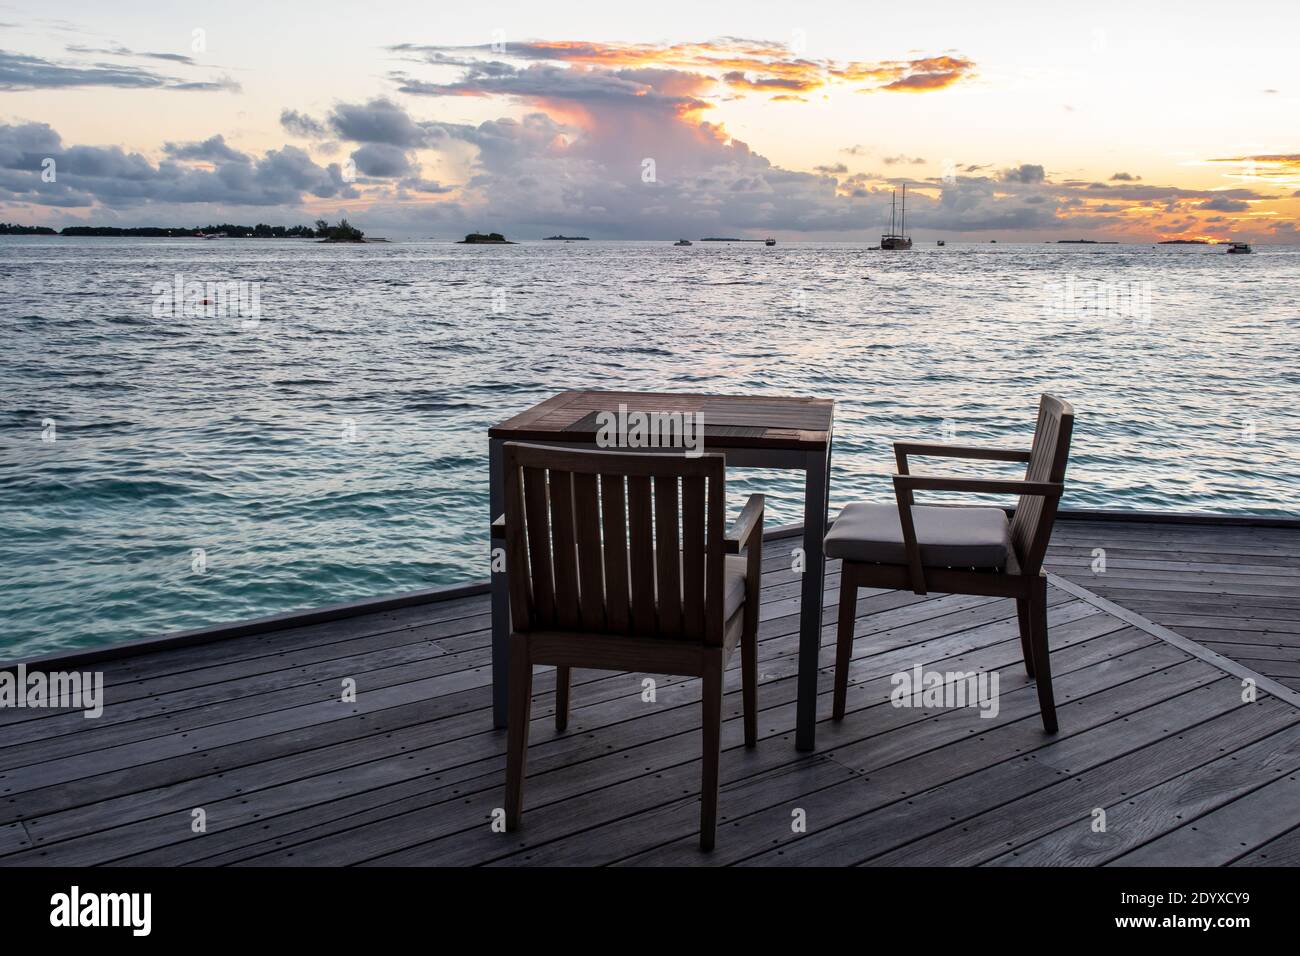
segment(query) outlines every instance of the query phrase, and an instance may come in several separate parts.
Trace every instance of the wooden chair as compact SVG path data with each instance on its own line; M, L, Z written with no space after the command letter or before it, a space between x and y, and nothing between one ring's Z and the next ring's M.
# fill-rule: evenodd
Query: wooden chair
M1058 731L1050 671L1046 610L1046 576L1042 566L1063 488L1074 418L1071 404L1046 393L1041 398L1036 431L1029 451L941 444L901 442L894 445L899 474L893 476L896 504L850 503L839 516L825 538L825 555L842 559L833 714L836 721L844 717L858 588L869 587L1008 597L1016 598L1023 657L1028 675L1035 680L1044 729L1051 734ZM983 479L910 474L908 455L1027 462L1024 480ZM1019 503L1010 523L1002 509L995 507L916 506L913 492L929 490L981 493L1019 493Z
M505 512L494 524L494 536L504 536L510 600L508 743L505 809L507 830L515 830L520 821L534 664L556 665L556 726L561 732L567 726L571 667L695 676L703 680L703 756L700 840L702 849L712 849L716 823L723 673L734 647L741 645L745 744L754 747L757 737L757 638L764 497L751 496L729 534L725 530L725 460L719 453L690 458L678 455L579 450L509 442L503 447Z

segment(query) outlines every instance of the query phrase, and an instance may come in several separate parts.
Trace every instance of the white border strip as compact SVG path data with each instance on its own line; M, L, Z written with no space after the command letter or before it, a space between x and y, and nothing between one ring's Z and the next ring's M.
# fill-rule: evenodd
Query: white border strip
M1300 693L1276 681L1248 668L1130 610L1114 603L1073 582L1067 580L1049 571L1047 576L1050 583L1099 609L1132 625L1229 674L1254 681L1257 688L1300 708Z

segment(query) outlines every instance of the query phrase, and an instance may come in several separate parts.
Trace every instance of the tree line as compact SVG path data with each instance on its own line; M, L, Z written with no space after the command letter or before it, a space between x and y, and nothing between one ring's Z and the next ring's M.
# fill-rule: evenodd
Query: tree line
M116 237L173 238L220 234L236 238L322 238L338 240L360 240L364 234L344 220L332 226L325 220L318 220L312 225L283 226L261 223L251 226L227 223L188 228L176 227L67 226L59 230L44 226L29 226L12 223L0 223L0 235L57 235L75 237Z

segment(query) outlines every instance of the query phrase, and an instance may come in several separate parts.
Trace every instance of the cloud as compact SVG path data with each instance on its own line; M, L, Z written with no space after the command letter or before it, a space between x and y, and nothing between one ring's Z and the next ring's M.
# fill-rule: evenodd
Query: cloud
M1290 173L1300 172L1300 153L1273 153L1216 158L1208 161L1213 164L1228 164L1244 166L1262 166L1274 170ZM1258 170L1262 173L1268 170Z
M351 153L351 157L358 171L367 176L386 178L403 176L411 172L411 163L404 149L384 143L368 143Z
M403 189L426 194L446 194L454 191L455 187L441 184L435 181L416 177L408 177L400 181L398 185Z
M819 165L814 168L816 172L828 175L836 175L848 173L848 167L842 163L836 163L829 165Z
M283 109L280 116L280 125L290 134L304 138L313 139L325 139L329 134L324 124L307 115L291 109Z
M402 92L426 95L511 96L575 99L657 96L680 100L669 104L670 108L693 113L721 95L765 94L782 100L843 84L858 92L892 91L922 92L947 88L975 75L975 64L964 57L944 54L907 60L863 61L816 60L793 54L785 44L725 37L708 41L671 44L641 44L576 41L528 41L507 44L497 49L486 46L456 47L405 43L388 48L408 60L433 66L462 68L461 77L447 83L415 79L403 72L393 74Z
M0 50L0 90L58 89L100 87L131 89L160 89L178 91L238 91L240 86L228 77L213 81L184 81L140 67L127 65L117 66L101 63L82 65L59 64L39 57Z
M651 110L677 114L686 114L709 108L710 104L694 96L673 91L710 82L705 78L672 71L616 71L576 69L535 62L522 69L511 68L486 72L471 67L460 79L447 83L433 83L395 74L399 91L408 94L431 96L509 96L541 104L558 101L580 104L617 104L622 108L643 112Z
M204 141L178 144L170 142L164 144L163 151L173 158L183 160L195 160L211 162L232 162L247 163L251 161L247 155L228 146L222 135L217 134Z
M1042 183L1045 179L1045 171L1043 165L1023 164L1018 167L1007 169L1002 172L1002 178L1004 182L1033 183Z
M895 156L885 157L881 160L887 165L896 165L900 164L919 165L925 164L926 160L921 157L908 157L905 155L900 154Z
M344 182L339 165L319 166L302 150L291 146L268 150L259 158L232 150L219 134L199 143L165 144L167 158L155 165L142 155L113 146L64 145L59 134L45 123L0 124L0 199L55 206L99 206L114 210L162 204L214 203L229 206L299 206L306 197L323 198L357 196L356 190ZM44 158L55 160L56 181L46 183L41 176Z
M74 44L70 44L65 48L69 52L79 54L107 55L125 57L136 57L178 63L192 66L197 64L193 58L185 55L174 53L142 52L133 50L121 45L105 48L92 48Z
M1110 178L1111 181L1120 181L1129 182L1141 180L1142 176L1136 176L1127 172L1115 172Z
M1215 198L1198 204L1198 209L1222 212L1243 212L1250 210L1250 205L1247 201L1224 198Z
M882 88L890 91L923 92L948 88L973 75L976 66L973 62L960 57L942 56L913 61L907 64L903 73Z
M418 126L400 106L384 98L377 98L363 104L339 104L332 111L328 120L329 125L341 138L355 142L383 144L407 149L425 145L431 136L429 127Z

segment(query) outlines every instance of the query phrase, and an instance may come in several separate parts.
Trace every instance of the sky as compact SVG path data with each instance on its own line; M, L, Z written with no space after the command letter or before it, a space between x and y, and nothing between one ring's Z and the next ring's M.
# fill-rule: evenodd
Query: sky
M871 240L888 226L893 190L908 186L908 232L920 240L1201 239L1295 242L1300 211L1300 3L1056 3L696 2L380 3L7 3L0 0L0 221L59 227L72 224L197 226L217 222L294 224L345 217L373 236L455 238L469 231L499 231L524 240L557 233L615 239L774 235L786 240Z

